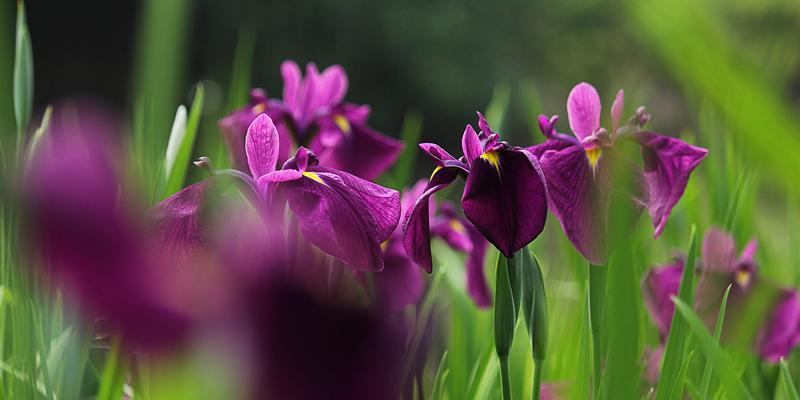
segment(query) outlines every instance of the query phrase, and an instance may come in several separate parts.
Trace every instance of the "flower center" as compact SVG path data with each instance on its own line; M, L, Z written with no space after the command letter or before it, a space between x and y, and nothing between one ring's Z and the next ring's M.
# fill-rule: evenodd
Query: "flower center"
M264 112L266 107L266 104L262 102L261 102L252 107L253 112L257 114L260 114Z
M746 287L749 283L751 279L751 275L749 271L740 270L736 272L735 276L735 280L737 284L741 287Z
M302 175L312 180L322 184L326 185L324 181L320 178L318 174L317 174L313 172L305 171L301 173L303 174Z
M461 234L465 233L466 229L462 223L459 220L455 219L451 219L449 224L452 229L456 232L460 234Z
M602 155L602 149L599 145L585 150L588 160L593 172L595 172L597 168L598 162Z
M492 166L499 172L500 168L499 160L500 162L499 153L496 151L491 150L484 153L479 157L489 163Z
M350 133L351 129L350 123L349 122L344 116L340 115L336 115L335 117L334 115L334 121L335 123L343 133L348 134Z

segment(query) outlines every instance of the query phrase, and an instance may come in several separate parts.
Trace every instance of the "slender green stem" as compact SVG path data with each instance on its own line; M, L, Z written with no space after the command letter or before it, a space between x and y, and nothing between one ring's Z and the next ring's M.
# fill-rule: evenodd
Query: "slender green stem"
M503 400L511 400L511 391L510 380L509 363L508 356L500 356L500 367L502 388Z
M543 369L544 359L536 359L534 362L533 390L532 395L533 400L537 400L540 398L541 384L542 373Z
M590 319L593 347L593 376L594 398L598 399L602 372L603 349L602 336L602 327L604 315L604 302L607 274L607 267L589 264L589 297Z

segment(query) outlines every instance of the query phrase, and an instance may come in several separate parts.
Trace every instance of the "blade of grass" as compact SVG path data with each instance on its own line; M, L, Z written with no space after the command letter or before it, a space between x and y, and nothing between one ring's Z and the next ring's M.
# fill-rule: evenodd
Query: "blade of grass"
M126 372L126 365L127 363L122 350L122 343L118 335L115 335L104 365L102 373L100 377L97 400L115 400L121 398Z
M202 84L198 84L196 88L196 92L186 125L185 130L178 129L173 131L173 135L177 136L173 142L173 137L170 138L165 159L166 175L166 184L164 194L168 196L178 191L183 187L195 142L201 117L204 99L204 92Z
M724 293L718 314L715 324L714 335L715 342L718 343L721 336L727 305L727 300L731 289L731 285L729 285ZM710 361L706 360L701 382L701 389L702 398L707 398L709 390L711 379L712 367Z
M702 351L706 358L711 361L715 373L719 378L722 383L721 389L725 391L728 397L735 400L752 398L747 389L738 375L732 361L714 340L697 314L685 303L677 297L673 297L676 307L676 314L680 314L687 323L698 344L698 348Z
M800 400L800 395L795 385L785 360L781 358L780 363L780 371L781 379L783 383L784 394L788 399L795 400Z
M504 127L504 123L510 100L510 90L508 85L504 83L498 83L494 89L492 97L486 109L486 114L487 122L497 131L502 131Z
M441 358L435 374L434 379L432 386L431 397L433 399L437 399L441 398L445 383L446 375L449 374L449 370L447 368L448 358L447 360L448 354L447 350L445 350Z
M489 394L494 386L497 378L498 366L498 360L494 353L494 348L490 345L486 350L481 358L480 362L476 364L473 374L469 384L468 394L466 398L472 400L490 398Z
M13 96L14 108L17 130L17 155L21 151L24 135L28 125L31 116L33 105L33 64L32 47L26 21L24 2L20 1L17 4L17 20L16 31L15 54L13 76Z
M656 396L656 400L671 399L682 395L683 382L677 379L686 347L688 328L686 322L675 312L672 319L663 358ZM692 226L689 237L686 260L682 275L678 296L681 300L689 304L693 304L694 282L694 262L697 252L696 226Z
M248 103L248 93L250 89L252 70L252 62L255 45L255 30L253 26L249 24L241 27L238 33L233 65L231 73L229 93L228 94L228 102L226 111L229 112Z

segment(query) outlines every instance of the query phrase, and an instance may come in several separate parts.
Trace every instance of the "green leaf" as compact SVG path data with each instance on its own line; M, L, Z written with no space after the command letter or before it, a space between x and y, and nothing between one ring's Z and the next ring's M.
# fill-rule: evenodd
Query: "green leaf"
M123 353L120 336L115 336L110 349L107 355L106 359L100 379L97 400L115 400L121 397L123 390L127 366L127 360Z
M403 123L400 139L404 145L403 153L398 157L389 177L390 185L398 188L403 186L410 182L413 175L419 149L417 145L421 136L422 124L422 115L416 111L411 111L406 113Z
M466 398L472 400L489 398L491 390L497 377L498 365L498 358L494 355L491 347L486 349L480 360L475 366L468 388L468 394Z
M533 359L540 361L544 359L546 355L548 332L548 313L545 286L540 263L537 257L531 253L528 249L524 248L518 254L521 259L521 267L523 280L522 284L523 290L523 309L532 347ZM538 368L541 363L537 363Z
M784 393L787 398L793 400L800 400L800 395L795 385L785 360L781 358L780 363L780 373L783 384Z
M49 128L52 116L53 109L52 106L47 106L43 115L41 124L36 130L32 138L27 151L26 157L26 162L30 163L34 158L39 146L44 138L49 132Z
M504 83L498 83L494 89L492 97L486 109L486 114L487 122L492 126L494 131L503 131L503 123L509 105L510 95L510 90L508 85Z
M445 350L439 363L434 379L432 386L432 392L431 399L438 399L442 398L442 395L446 382L447 375L449 375L449 369L447 369L447 365L448 361L447 357L449 353Z
M166 152L165 159L165 187L164 194L168 196L180 190L185 180L196 138L203 106L204 98L204 92L202 84L198 84L190 113L187 122L185 108L179 107L175 119ZM185 120L185 127L182 126Z
M725 391L729 399L750 399L752 398L738 375L732 362L726 353L722 350L708 331L702 321L691 308L679 298L673 297L676 307L676 315L680 314L687 323L690 330L695 338L699 348L705 356L712 364L713 370L719 378L721 383L721 389Z
M722 299L715 324L714 335L715 342L718 343L721 336L727 305L727 300L731 289L731 285L728 285ZM707 398L711 380L712 367L710 361L706 360L701 382L701 388L702 398Z
M656 396L656 400L669 399L681 396L683 381L679 382L677 378L685 352L688 330L686 322L675 312L672 319L663 358ZM693 304L694 280L694 262L697 252L696 227L692 225L687 252L687 256L677 297L688 304Z
M32 47L30 37L26 23L26 16L24 4L20 1L18 4L16 31L15 54L13 78L13 84L14 108L18 134L18 146L21 146L22 140L22 136L27 128L31 116L33 105L33 64Z
M250 25L245 25L240 28L237 39L229 89L227 111L229 112L248 103L248 94L251 85L252 63L255 45L255 29Z

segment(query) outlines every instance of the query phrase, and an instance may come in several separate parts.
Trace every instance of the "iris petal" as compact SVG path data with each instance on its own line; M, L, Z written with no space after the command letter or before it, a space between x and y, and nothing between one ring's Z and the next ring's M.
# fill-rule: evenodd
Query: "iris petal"
M315 140L310 147L319 157L321 164L331 168L346 171L364 179L371 180L376 178L392 166L404 147L402 142L379 133L364 124L350 123L350 133L336 132L342 137L332 146L326 147L320 140Z
M270 117L265 114L261 114L251 123L248 129L245 145L248 163L251 173L254 178L258 178L269 173L274 171L278 160L279 150L279 138L278 133Z
M537 237L543 229L547 213L547 190L541 168L533 156L525 150L507 149L496 150L499 168L483 158L475 160L468 175L462 200L462 207L466 216L485 237L507 257L512 257L514 253L525 246Z
M665 340L668 334L674 310L674 303L671 296L677 296L679 288L684 266L683 260L677 260L671 264L654 268L649 271L642 283L642 289L644 297L644 301L648 311L655 322L662 340Z
M569 124L573 132L580 141L591 134L600 127L600 123L601 105L599 95L593 86L587 83L583 82L575 86L569 94L567 104Z

